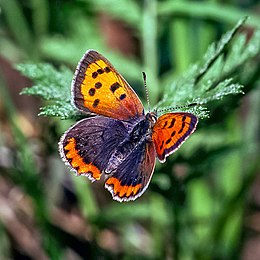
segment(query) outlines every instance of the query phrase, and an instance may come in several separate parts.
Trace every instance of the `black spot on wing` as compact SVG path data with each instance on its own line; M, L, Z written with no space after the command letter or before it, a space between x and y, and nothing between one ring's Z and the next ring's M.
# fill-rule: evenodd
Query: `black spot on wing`
M168 138L170 139L166 140L165 144L169 144L171 142L172 138Z
M92 73L92 78L95 78L93 79L97 78L98 74L96 71Z
M176 131L174 131L171 133L171 137L173 137L176 133Z
M104 70L107 74L108 73L111 71L109 67L105 67Z
M164 126L162 128L164 129L167 125L167 123L169 122L165 121Z
M94 88L89 89L89 92L88 92L90 96L94 96L95 95L96 89Z
M104 72L104 70L102 69L98 69L97 72L99 74L103 74Z
M160 149L162 149L164 145L164 139L161 144Z
M173 118L169 126L168 127L168 128L172 128L174 126L176 119Z
M102 87L102 83L101 82L97 82L96 84L95 82L95 88L98 89Z
M119 83L115 82L117 83L113 83L110 87L110 90L114 93L117 89L121 87Z
M180 134L183 130L185 126L185 122L183 121L181 129L178 131L178 134Z
M95 99L95 101L93 103L93 108L96 108L98 105L100 101L99 99Z
M121 100L125 99L126 98L126 94L121 94L119 98Z

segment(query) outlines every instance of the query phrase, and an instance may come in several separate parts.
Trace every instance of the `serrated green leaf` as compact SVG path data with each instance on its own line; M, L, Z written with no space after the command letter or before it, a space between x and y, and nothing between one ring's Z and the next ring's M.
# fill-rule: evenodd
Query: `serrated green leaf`
M35 85L29 88L26 88L22 90L21 94L33 95L38 96L45 100L57 100L70 101L70 86L72 78L72 73L67 67L62 67L58 70L49 64L17 64L17 69L22 72L22 74L33 80Z
M162 100L158 103L157 107L170 107L174 104L186 105L190 103L197 103L201 105L206 105L208 102L221 99L226 95L243 93L241 84L234 82L232 77L235 71L243 65L247 61L259 53L260 45L260 36L257 32L250 41L246 43L244 35L239 35L234 39L236 33L246 20L246 18L240 20L236 26L230 31L225 34L218 43L213 43L208 49L202 60L191 67L185 74L175 81L169 83L169 86ZM195 109L194 112L197 116L202 118L206 115ZM227 46L232 46L228 50Z
M40 108L41 113L40 111L39 115L41 116L52 117L59 117L62 119L76 119L81 117L81 115L74 106L70 104L71 103L57 101L53 104Z
M204 57L202 61L202 65L199 65L200 68L196 76L196 78L195 82L198 82L200 79L210 68L221 55L227 46L231 41L240 27L243 25L247 18L246 16L245 18L241 19L233 29L222 36L221 39L218 43L213 43L209 48Z

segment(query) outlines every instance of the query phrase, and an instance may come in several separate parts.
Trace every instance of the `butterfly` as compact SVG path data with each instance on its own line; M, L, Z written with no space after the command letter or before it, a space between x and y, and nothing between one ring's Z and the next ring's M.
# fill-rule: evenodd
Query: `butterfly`
M88 50L78 64L71 86L72 102L78 110L87 115L95 115L81 120L68 129L61 138L59 145L60 154L64 162L79 175L84 175L93 182L105 178L105 188L111 193L114 200L121 201L132 201L141 196L147 188L153 174L157 156L159 162L165 162L166 158L180 147L183 142L194 132L198 121L197 117L190 113L181 112L175 113L167 113L157 118L156 112L149 112L145 114L142 103L132 88L107 59L96 51Z

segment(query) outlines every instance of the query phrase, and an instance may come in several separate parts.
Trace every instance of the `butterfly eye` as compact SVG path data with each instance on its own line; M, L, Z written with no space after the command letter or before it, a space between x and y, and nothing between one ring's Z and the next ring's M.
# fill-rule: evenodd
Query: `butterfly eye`
M157 120L157 116L154 114L152 114L151 119L153 123L156 123Z
M153 125L155 124L157 120L157 116L156 113L152 112L148 113L147 113L146 117L148 121L149 120Z

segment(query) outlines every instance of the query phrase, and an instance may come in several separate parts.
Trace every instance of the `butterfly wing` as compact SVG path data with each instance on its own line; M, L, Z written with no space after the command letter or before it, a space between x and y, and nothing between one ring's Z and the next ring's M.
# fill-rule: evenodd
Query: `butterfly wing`
M92 182L100 179L102 173L107 165L109 158L121 141L126 137L127 133L126 129L122 122L101 116L95 116L97 117L88 118L81 120L71 127L62 137L59 144L60 153L63 160L75 171L77 175L86 175Z
M121 202L124 201L132 201L141 196L147 188L152 176L154 170L156 155L155 148L153 142L145 142L140 143L118 167L114 173L107 179L105 184L105 188L109 190L113 197L113 199Z
M93 50L88 50L79 63L72 82L72 91L73 101L76 107L83 112L93 113L123 120L129 120L136 117L139 117L144 114L144 109L140 100L134 91L122 76L117 71L107 59L97 52Z
M198 120L196 116L192 114L182 112L184 113L168 113L159 117L153 128L152 133L152 137L155 147L158 158L161 162L164 162L167 156L168 156L178 149L185 140L195 131Z

